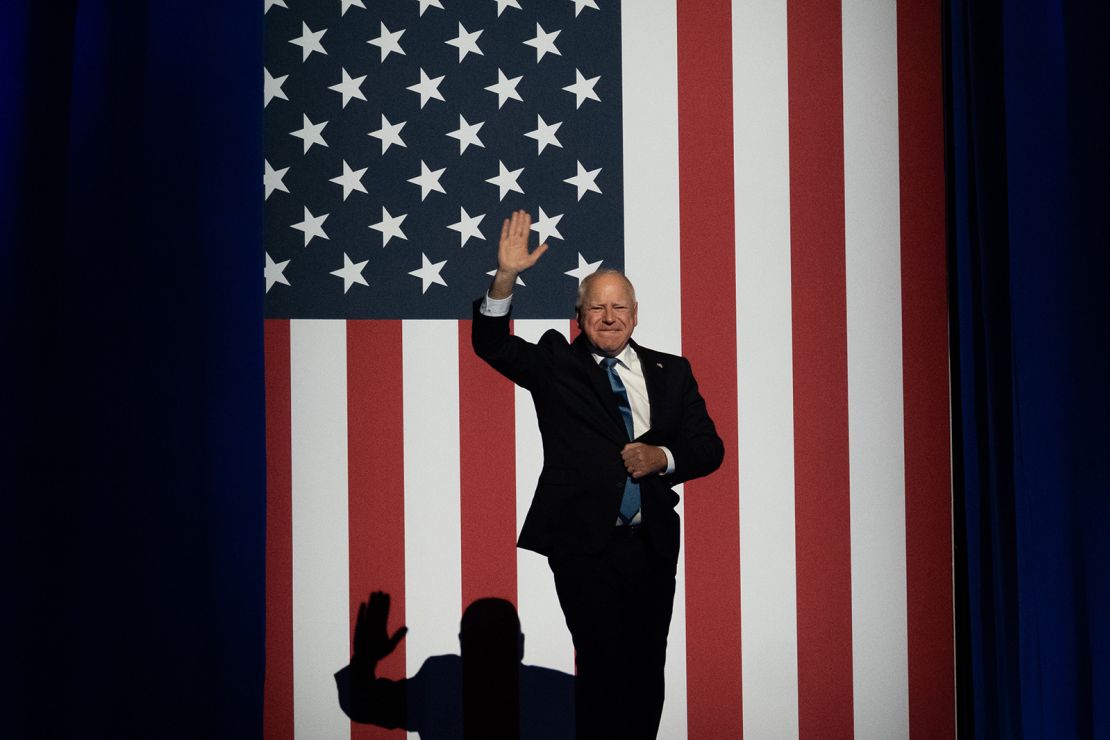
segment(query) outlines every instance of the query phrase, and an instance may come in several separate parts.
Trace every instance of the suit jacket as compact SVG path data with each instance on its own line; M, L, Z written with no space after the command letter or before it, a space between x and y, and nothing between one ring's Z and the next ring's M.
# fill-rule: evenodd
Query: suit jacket
M480 314L481 299L475 302L472 341L475 352L501 374L532 393L542 439L544 462L533 500L518 540L518 546L549 556L600 552L609 540L616 522L627 474L619 452L630 441L605 370L592 357L584 334L570 344L559 331L547 331L535 345L509 333L509 316L490 317ZM723 445L708 414L687 359L649 349L632 342L641 362L650 404L650 430L634 441L669 448L676 466L670 475L650 475L640 479L642 523L653 549L660 558L677 561L680 525L674 508L679 499L671 486L714 472L723 460Z

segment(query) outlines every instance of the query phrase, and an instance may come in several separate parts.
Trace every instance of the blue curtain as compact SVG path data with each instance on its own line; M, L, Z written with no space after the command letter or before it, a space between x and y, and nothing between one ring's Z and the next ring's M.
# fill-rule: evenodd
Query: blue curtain
M256 737L261 735L265 489L262 348L262 2L181 1L137 2L6 2L0 16L0 79L4 101L0 126L0 337L5 377L3 466L5 615L12 618L4 665L11 684L0 732L7 737L153 738Z
M950 283L957 562L959 712L961 736L989 738L1110 738L1110 452L1110 330L1110 245L1105 218L1110 200L1110 138L1105 44L1110 35L1110 14L1105 3L1034 0L948 0L947 15Z

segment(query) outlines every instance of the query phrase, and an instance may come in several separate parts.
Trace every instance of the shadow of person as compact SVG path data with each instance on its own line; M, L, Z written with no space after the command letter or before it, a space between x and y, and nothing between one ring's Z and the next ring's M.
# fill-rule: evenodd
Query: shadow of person
M341 709L355 722L418 732L422 740L458 739L477 740L565 740L574 738L574 677L556 670L523 664L524 639L514 605L500 598L477 599L466 608L460 624L460 655L430 656L414 676L396 681L375 675L378 662L393 652L408 630L403 626L390 636L387 630L390 596L376 591L359 607L351 662L335 674Z

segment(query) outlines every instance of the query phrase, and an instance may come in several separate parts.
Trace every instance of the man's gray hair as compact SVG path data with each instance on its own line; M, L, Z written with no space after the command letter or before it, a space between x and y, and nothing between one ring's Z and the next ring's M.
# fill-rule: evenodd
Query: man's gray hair
M583 279L579 284L575 306L575 313L577 317L580 313L584 297L588 291L590 285L598 278L605 275L610 275L619 277L627 286L630 294L632 303L636 304L636 295L634 285L622 271L614 268L600 268Z

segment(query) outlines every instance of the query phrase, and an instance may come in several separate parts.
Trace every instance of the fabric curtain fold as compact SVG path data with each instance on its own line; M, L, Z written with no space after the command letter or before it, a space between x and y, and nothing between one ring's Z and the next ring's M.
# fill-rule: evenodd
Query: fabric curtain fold
M262 3L101 2L26 2L6 3L0 22L4 38L2 159L4 195L0 259L3 355L9 383L4 409L5 563L11 571L6 609L14 619L12 672L15 686L4 734L15 737L256 737L261 735L265 490L262 349Z
M1106 119L1107 83L1098 72L1099 45L1109 29L1106 12L1077 2L947 2L948 150L951 334L956 513L960 734L970 737L1104 737L1110 734L1110 715L1096 698L1110 692L1110 656L1107 651L1107 562L1104 532L1110 524L1110 481L1106 462L1110 401L1106 319L1110 314L1105 284L1109 263L1100 216L1106 193L1107 138L1091 129L1094 121Z

